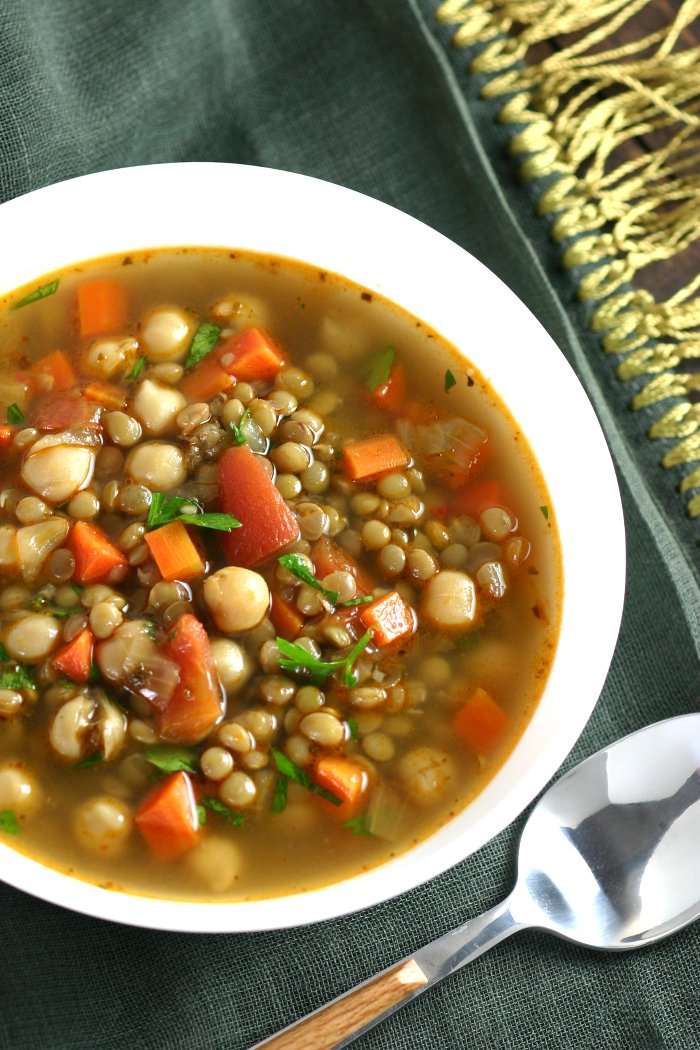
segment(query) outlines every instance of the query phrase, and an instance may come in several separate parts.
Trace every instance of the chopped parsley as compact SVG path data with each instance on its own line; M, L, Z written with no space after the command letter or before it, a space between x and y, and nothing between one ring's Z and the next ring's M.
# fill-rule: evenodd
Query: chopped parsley
M146 363L146 357L142 355L139 356L130 372L128 373L126 378L131 381L134 381L138 379Z
M9 689L13 690L32 689L36 687L31 667L18 663L13 665L9 668L5 668L0 671L0 689Z
M313 782L305 771L279 750L272 748L271 752L278 772L283 776L293 781L302 787L316 794L339 807L343 801L331 792Z
M448 392L452 387L456 385L457 380L451 370L447 369L445 373L444 386L445 392Z
M292 675L306 679L317 685L323 684L330 675L337 671L341 671L341 682L351 689L357 682L352 670L354 663L371 640L371 632L367 631L358 641L346 657L332 661L322 661L299 644L277 636L276 642L281 654L280 667Z
M38 287L26 295L17 302L13 304L13 309L17 309L52 295L57 291L59 284L59 279L53 281Z
M367 374L366 384L369 391L372 392L388 381L396 356L396 352L393 347L388 346L373 358Z
M187 370L200 362L203 358L209 354L216 344L221 333L221 328L217 325L205 322L199 325L195 333L190 346L185 364Z
M90 768L98 764L102 761L102 754L98 751L94 751L81 760L73 764L73 769L81 769Z
M25 419L23 412L16 403L11 403L7 409L6 420L9 425L24 425Z
M200 805L205 810L209 810L224 818L230 825L236 827L240 826L244 823L244 819L243 815L232 810L215 797L206 796L201 799L198 808L198 813Z
M358 739L359 732L357 720L353 718L347 718L346 722L352 739Z
M222 531L230 532L232 529L240 527L241 523L232 515L215 512L211 513L203 512L197 501L191 498L176 496L169 496L160 492L153 492L145 527L149 531L178 520L185 524ZM196 507L195 513L182 513L182 507Z
M6 834L15 836L20 833L20 828L19 823L15 814L12 810L0 810L0 831Z
M191 749L176 745L160 744L144 745L144 753L148 762L163 772L170 773L181 771L195 773L199 771L196 760L196 753Z
M356 606L374 601L374 595L363 595L345 601L341 603L340 602L338 607L347 607Z
M282 812L286 809L287 801L287 794L288 778L283 775L279 775L276 781L272 804L272 810L273 814L278 814Z
M372 834L368 826L368 821L367 814L363 812L352 818L341 823L341 827L351 830L353 835L367 835Z
M338 602L338 592L324 587L315 577L308 568L304 556L300 554L290 554L278 556L278 562L286 569L303 582L320 592L327 601L334 605Z
M542 514L546 521L549 519L549 509L547 505L541 505L540 508Z

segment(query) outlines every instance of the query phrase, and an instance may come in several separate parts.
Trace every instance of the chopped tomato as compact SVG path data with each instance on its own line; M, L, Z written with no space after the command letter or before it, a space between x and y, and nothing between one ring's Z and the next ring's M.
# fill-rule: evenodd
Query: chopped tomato
M32 417L32 425L42 431L58 431L77 428L96 428L100 425L101 409L99 405L95 404L76 394L62 394L43 403Z
M321 580L332 573L338 571L343 571L351 573L357 582L359 595L368 594L374 589L375 582L369 573L348 552L332 539L326 536L322 536L313 544L309 555L314 565L316 577Z
M247 445L230 447L220 458L218 468L220 510L224 513L232 514L241 522L241 526L222 536L221 541L230 564L247 567L266 561L300 535L297 520L275 486L260 457L253 454Z
M141 803L135 813L135 824L153 856L160 860L171 860L194 847L199 840L200 831L196 799L192 782L187 773L180 771L171 774L151 791Z
M360 607L360 619L365 627L372 632L373 641L382 648L401 641L405 641L412 636L416 628L416 618L412 609L401 597L396 591L391 591L370 603Z
M270 619L278 635L290 641L296 639L304 626L305 618L299 611L293 601L286 600L277 592L273 591L271 597Z
M225 697L216 671L207 633L201 622L192 614L186 613L177 620L164 647L164 652L178 667L179 681L169 698L158 710L160 735L166 740L183 743L195 743L207 735L223 715L225 707Z

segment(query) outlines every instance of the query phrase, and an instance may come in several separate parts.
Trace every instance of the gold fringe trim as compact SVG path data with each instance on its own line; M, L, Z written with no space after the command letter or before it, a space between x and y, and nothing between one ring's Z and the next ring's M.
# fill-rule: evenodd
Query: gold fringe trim
M525 180L548 179L537 204L539 212L551 220L553 237L562 243L565 266L586 268L579 282L580 299L593 303L592 328L601 333L604 351L621 356L617 372L621 380L647 379L631 403L635 409L657 406L660 414L649 431L650 437L676 441L661 463L668 467L700 463L700 373L680 367L700 357L700 275L660 302L635 279L652 263L663 268L700 238L700 47L683 39L684 30L700 15L700 0L674 0L668 24L650 31L641 27L659 7L648 0L444 0L437 10L437 20L456 27L454 41L458 47L481 45L471 71L489 76L482 95L503 100L499 120L520 126L509 143ZM683 494L700 488L700 464L687 473L679 488ZM700 492L687 501L687 513L700 516Z

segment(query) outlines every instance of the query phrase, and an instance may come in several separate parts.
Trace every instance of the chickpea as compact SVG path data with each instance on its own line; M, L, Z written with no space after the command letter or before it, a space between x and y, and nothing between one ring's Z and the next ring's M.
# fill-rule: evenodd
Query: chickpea
M45 659L53 649L61 637L61 628L57 620L52 616L40 613L32 613L11 624L6 630L4 636L4 644L10 656L25 663L34 664L38 663Z
M45 500L58 504L69 500L80 490L88 486L93 476L95 465L95 453L93 449L81 446L55 443L52 435L33 443L22 463L20 474L26 485Z
M142 426L145 435L159 436L176 430L175 420L187 404L186 398L179 390L145 379L139 385L131 405L132 414Z
M256 627L263 619L268 611L270 598L268 586L262 576L251 570L235 566L227 566L212 574L203 584L203 594L204 600L219 630L229 633L239 633Z
M148 359L155 362L176 360L184 358L194 329L194 320L183 311L173 307L161 307L152 311L146 318L143 325L141 336L143 352Z
M13 525L5 524L0 527L0 568L11 569L17 565L17 556L16 536L17 530Z
M138 350L138 343L134 338L102 338L94 340L87 348L82 356L83 367L88 374L103 379L108 379L117 372L125 370L129 363L135 356Z
M35 811L41 801L41 793L37 782L24 762L20 760L10 760L4 762L0 767L0 810L11 810L17 817L28 816Z
M229 694L242 687L249 678L253 670L251 663L243 648L234 641L226 638L214 638L209 642L217 673L223 687Z
M80 806L75 816L74 829L77 840L88 851L102 856L113 857L123 852L132 829L133 821L130 809L122 800L105 795L93 797Z
M452 760L448 754L430 746L420 746L405 754L399 762L399 775L405 784L408 795L417 804L423 806L431 805L446 793L454 782L455 772Z
M243 865L243 860L239 846L228 838L207 834L200 844L187 855L186 862L188 868L200 883L204 884L208 890L217 895L224 893L231 888L236 880Z
M187 476L187 469L185 455L179 447L165 442L151 441L139 445L132 450L127 457L125 467L127 475L138 484L143 484L152 490L168 491L184 483Z
M458 629L470 626L475 622L477 614L477 602L474 581L465 573L454 570L442 570L428 580L424 587L422 599L422 613L433 625L445 629Z

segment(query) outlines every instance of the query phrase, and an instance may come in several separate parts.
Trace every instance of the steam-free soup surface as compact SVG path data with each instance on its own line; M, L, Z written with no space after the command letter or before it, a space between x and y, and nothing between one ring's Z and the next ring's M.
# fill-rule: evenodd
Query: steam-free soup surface
M361 288L299 264L242 253L182 249L101 260L47 278L5 300L0 320L3 373L0 382L0 836L3 842L77 876L111 887L181 898L253 898L309 888L351 875L401 853L466 805L498 768L526 726L546 679L558 631L560 577L554 515L535 462L507 411L472 367L423 324Z

